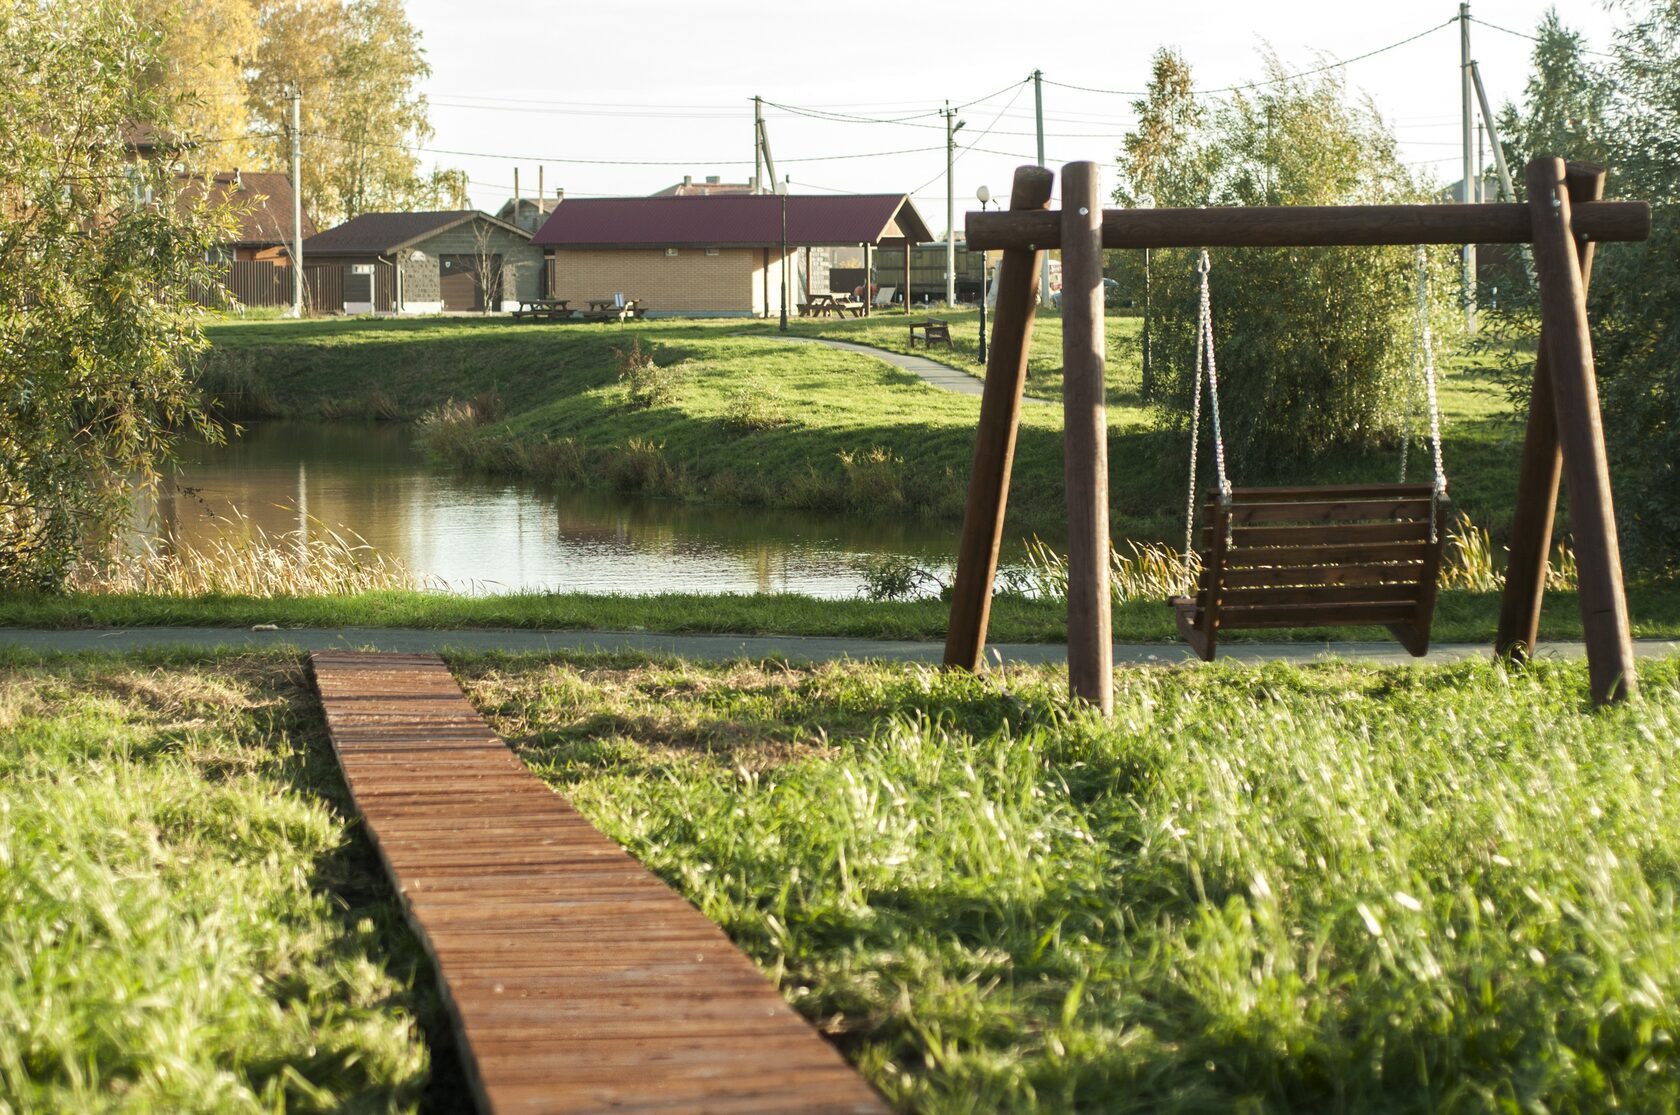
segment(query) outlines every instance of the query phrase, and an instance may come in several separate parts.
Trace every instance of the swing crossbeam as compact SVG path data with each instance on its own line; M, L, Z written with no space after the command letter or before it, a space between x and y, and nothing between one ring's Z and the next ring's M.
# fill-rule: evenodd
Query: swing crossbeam
M1197 209L1104 209L1101 218L1103 249L1358 246L1451 244L1531 244L1534 239L1530 206L1516 203L1267 207L1213 207ZM1057 211L1005 211L968 213L965 231L970 250L1051 250L1061 248L1061 222ZM1571 224L1578 238L1592 242L1627 242L1647 240L1651 226L1650 204L1642 201L1592 201L1575 207Z
M1101 210L1094 163L1069 164L1063 211L1048 209L1052 174L1039 166L1017 169L1010 211L967 214L968 243L972 250L1001 250L996 318L952 600L944 663L956 669L981 668L1044 251L1064 249L1064 299L1101 305L1100 248L1287 247L1497 243L1533 244L1542 311L1539 361L1512 530L1511 553L1496 650L1519 660L1533 654L1559 480L1567 479L1591 696L1602 704L1634 695L1636 675L1584 296L1595 242L1646 240L1652 219L1644 201L1602 201L1603 168L1539 157L1528 165L1526 204ZM1180 623L1223 612L1207 633L1210 650L1219 627L1312 625L1354 621L1387 624L1408 648L1426 647L1438 567L1443 486L1430 485L1427 497L1390 486L1259 490L1222 486L1200 538L1206 550L1226 550L1219 577L1180 602ZM1068 431L1069 518L1077 537L1069 548L1069 668L1073 695L1107 712L1112 698L1106 545L1087 545L1106 524L1106 482L1097 450L1105 432L1099 312L1063 318L1065 401Z

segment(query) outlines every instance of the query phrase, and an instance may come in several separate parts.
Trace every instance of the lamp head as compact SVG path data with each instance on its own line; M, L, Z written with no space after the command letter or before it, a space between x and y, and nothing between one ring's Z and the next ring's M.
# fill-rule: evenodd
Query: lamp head
M976 191L976 196L983 207L987 206L992 199L992 196L987 186L981 184Z

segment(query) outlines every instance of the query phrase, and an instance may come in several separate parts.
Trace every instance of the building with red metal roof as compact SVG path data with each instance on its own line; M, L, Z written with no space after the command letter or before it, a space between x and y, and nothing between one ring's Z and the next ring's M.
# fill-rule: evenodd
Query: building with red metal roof
M583 300L621 294L647 307L651 315L732 316L777 314L784 296L790 308L817 293L830 293L836 277L837 248L861 255L863 271L879 284L892 284L896 276L872 276L872 252L881 247L904 247L933 239L907 194L786 196L783 236L783 197L776 195L678 195L564 200L532 238L547 256L547 291L550 297ZM846 272L844 290L833 292L850 294L859 273Z

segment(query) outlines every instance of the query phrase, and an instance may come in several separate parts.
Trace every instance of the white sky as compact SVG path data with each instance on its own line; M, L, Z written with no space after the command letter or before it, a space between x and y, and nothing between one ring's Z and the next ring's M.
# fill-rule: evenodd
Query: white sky
M1191 62L1200 89L1239 84L1261 77L1260 51L1269 44L1293 71L1371 52L1453 18L1458 6L1449 2L1375 4L1333 0L1156 4L1090 2L1086 27L1072 25L1073 6L994 2L890 4L851 0L805 3L729 0L464 3L460 0L407 0L434 72L427 86L435 135L421 159L468 169L473 204L492 211L512 194L513 168L520 167L522 194L533 194L541 164L549 192L562 185L570 196L647 194L692 174L743 182L752 175L752 98L832 112L902 117L987 98L962 110L959 143L986 149L961 153L955 171L956 211L973 208L977 185L1006 195L1013 168L1034 158L1031 85L988 96L1037 68L1045 73L1046 160L1053 167L1079 158L1110 162L1132 120L1131 97L1072 90L1050 82L1119 90L1141 89L1158 46L1177 46ZM766 107L772 151L793 192L909 192L936 234L945 228L944 132L937 115L902 124L823 121ZM1456 21L1404 46L1346 66L1349 88L1369 94L1397 131L1406 160L1429 166L1443 183L1459 178L1459 36ZM1519 94L1529 69L1530 41L1472 22L1472 46L1494 107ZM1594 0L1559 0L1564 24L1585 32L1591 48L1606 49L1619 17ZM1530 34L1549 4L1543 0L1475 0L1472 17Z

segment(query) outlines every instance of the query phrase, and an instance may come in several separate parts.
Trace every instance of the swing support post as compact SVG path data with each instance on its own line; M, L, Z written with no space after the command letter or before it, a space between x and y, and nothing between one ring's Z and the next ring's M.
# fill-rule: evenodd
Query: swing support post
M1556 429L1569 491L1569 515L1579 574L1578 590L1593 701L1603 705L1635 694L1636 675L1588 322L1584 273L1590 262L1578 253L1563 159L1539 158L1530 161L1525 174L1533 229L1533 248L1541 298L1542 345L1552 390ZM1529 571L1543 570L1544 548L1538 564L1529 558Z
M1108 715L1112 712L1112 629L1109 551L1107 429L1104 377L1106 353L1100 168L1094 161L1065 164L1062 173L1062 265L1064 460L1068 538L1068 664L1070 693Z
M1526 430L1512 520L1508 560L1495 647L1497 655L1519 661L1532 659L1537 643L1557 501L1563 464L1544 323L1532 383ZM1606 174L1603 168L1573 162L1566 168L1566 186L1572 207L1601 200ZM1576 242L1583 292L1589 288L1595 248L1594 242L1576 233Z
M987 628L1027 369L1027 357L1036 313L1042 248L1024 245L1003 251L995 281L996 309L955 577L944 660L944 665L977 672L983 663ZM1010 210L1045 210L1050 198L1053 173L1030 165L1016 170L1011 191Z

